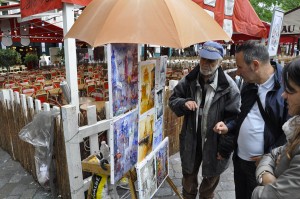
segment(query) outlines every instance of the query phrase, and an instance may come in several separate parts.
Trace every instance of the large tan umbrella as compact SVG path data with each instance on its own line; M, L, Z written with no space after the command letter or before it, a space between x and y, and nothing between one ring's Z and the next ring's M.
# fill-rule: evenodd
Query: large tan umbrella
M109 43L130 43L153 44L177 48L184 48L196 43L212 40L231 40L229 36L225 33L218 23L211 17L199 6L190 0L94 0L88 5L67 34L65 38L75 38L87 42L93 47Z

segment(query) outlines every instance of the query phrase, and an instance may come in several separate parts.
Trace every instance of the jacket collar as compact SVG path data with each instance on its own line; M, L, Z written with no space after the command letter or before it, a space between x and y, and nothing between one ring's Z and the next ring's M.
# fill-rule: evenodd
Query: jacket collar
M279 64L273 61L271 61L271 64L274 69L275 69L274 78L274 89L277 90L281 87L282 81L282 76L281 78L282 70L282 66Z

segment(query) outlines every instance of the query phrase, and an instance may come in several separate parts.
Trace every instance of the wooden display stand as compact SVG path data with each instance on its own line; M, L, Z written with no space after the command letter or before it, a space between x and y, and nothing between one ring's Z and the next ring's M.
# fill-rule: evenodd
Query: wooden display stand
M104 170L98 163L90 162L89 161L96 155L92 155L82 161L82 170L88 172L110 176L110 165L106 165L104 166L108 169L106 170ZM132 199L138 199L137 194L134 183L137 179L137 174L135 169L132 169L128 171L129 172L125 175L129 180L129 184L131 196ZM180 199L184 199L183 198L175 185L172 180L168 175L166 179L170 186ZM90 198L91 194L91 186L88 190L88 199Z

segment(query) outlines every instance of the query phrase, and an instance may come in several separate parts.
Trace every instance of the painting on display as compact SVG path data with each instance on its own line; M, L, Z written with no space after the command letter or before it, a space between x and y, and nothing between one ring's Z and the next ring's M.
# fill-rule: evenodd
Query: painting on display
M169 142L168 138L165 138L158 146L155 150L150 153L145 159L136 165L138 183L139 197L141 199L145 199L152 198L158 189L162 184L169 174L169 158L168 160L169 154Z
M108 68L109 88L109 99L111 99L110 112L112 117L120 115L136 108L138 104L138 44L108 44L108 64L111 64Z
M156 115L156 119L158 119L162 117L163 115L164 106L163 103L163 89L160 90L155 93L155 105Z
M168 137L164 139L164 140L159 146L156 151L155 156L156 162L156 166L157 184L158 189L162 184L168 175L169 173L169 164L168 160L169 154L169 148Z
M163 119L162 117L160 118L159 119L155 121L155 130L153 136L153 149L154 151L161 142L162 142L163 138Z
M156 169L156 165L154 156L152 156L152 157L148 159L144 159L137 167L138 182L139 192L139 198L142 199L147 199L152 198L152 197L155 193L157 189Z
M159 90L163 88L164 88L166 79L167 62L168 57L166 56L162 56L156 60L158 61L157 62L155 72L156 73L155 76L156 89Z
M142 115L144 116L140 117L139 123L138 138L138 162L141 162L152 150L153 141L153 137L155 121L155 112L153 108L151 111L149 111L147 115Z
M136 109L128 113L114 119L111 125L110 134L110 147L111 157L110 161L111 165L111 179L112 185L123 177L122 176L132 168L137 162L138 140L138 110Z
M155 59L150 61L146 61L140 62L139 73L139 92L140 90L139 97L139 101L140 115L144 114L146 112L154 107L154 102L155 82L155 67L156 63Z

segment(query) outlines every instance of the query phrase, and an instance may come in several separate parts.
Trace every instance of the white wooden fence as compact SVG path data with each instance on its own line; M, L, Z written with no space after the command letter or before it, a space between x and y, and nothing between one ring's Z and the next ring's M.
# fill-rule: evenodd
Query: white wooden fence
M96 110L96 106L94 105L87 108L87 115L88 125L86 126L79 127L78 120L78 116L76 113L76 107L71 105L67 105L62 107L62 114L63 126L65 142L67 162L68 168L70 187L71 195L72 199L84 199L84 191L88 190L91 179L91 177L83 179L81 162L80 148L80 144L84 138L89 137L90 149L91 154L97 153L99 150L98 133L108 130L107 136L109 132L111 120L110 119L99 121L97 122ZM108 119L108 102L106 102L106 116Z
M47 103L45 103L41 104L40 100L36 99L34 100L34 104L33 102L33 98L31 97L27 97L27 100L25 94L19 94L19 92L14 92L10 89L5 89L0 91L0 101L4 102L5 101L10 103L7 103L9 109L14 109L10 105L14 103L21 104L23 109L25 112L26 115L27 113L27 108L33 109L35 112L36 113L40 112L41 111L50 111L50 105ZM54 106L53 109L59 110L60 108L56 106ZM42 106L43 104L43 108Z
M69 105L61 106L62 116L64 137L67 162L67 166L70 186L71 198L74 199L84 199L84 192L89 188L91 177L83 179L81 162L81 158L80 143L83 142L83 139L89 137L90 149L90 153L93 154L99 152L98 133L106 131L109 136L109 132L111 120L110 119L99 121L97 122L96 106L91 106L87 108L87 119L88 125L79 127L79 120L78 115L76 112L76 106ZM0 90L0 101L7 101L8 106L9 109L13 109L12 103L16 103L20 104L24 111L27 116L28 112L28 108L32 110L36 113L43 111L50 111L50 105L46 103L41 104L40 100L35 100L31 97L26 97L26 95L22 94L21 95L17 92L13 92L12 90ZM106 102L106 117L109 118L108 107L108 102ZM59 107L52 107L55 109L59 110Z

